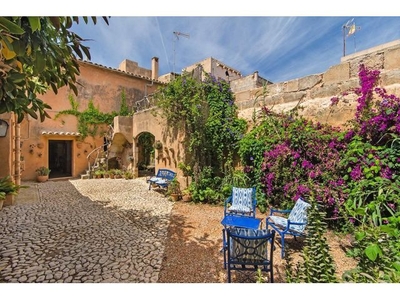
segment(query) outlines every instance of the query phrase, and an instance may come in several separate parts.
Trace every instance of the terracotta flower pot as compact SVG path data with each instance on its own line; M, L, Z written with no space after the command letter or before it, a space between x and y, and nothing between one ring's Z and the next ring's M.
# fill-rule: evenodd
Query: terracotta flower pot
M186 194L182 196L182 201L186 202L190 202L192 200L192 196L190 194Z
M47 175L38 175L37 177L37 181L40 182L44 182L48 180L49 176Z
M179 200L179 196L181 195L177 194L171 194L170 196L173 201L178 201Z

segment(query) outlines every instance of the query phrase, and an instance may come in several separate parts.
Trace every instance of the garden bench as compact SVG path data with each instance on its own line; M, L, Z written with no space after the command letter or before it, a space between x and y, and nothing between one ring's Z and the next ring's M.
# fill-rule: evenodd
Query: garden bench
M149 182L149 190L153 187L151 186L156 186L160 188L167 188L169 184L169 182L173 180L176 176L176 172L173 171L168 169L159 169L156 175L151 177L146 181Z

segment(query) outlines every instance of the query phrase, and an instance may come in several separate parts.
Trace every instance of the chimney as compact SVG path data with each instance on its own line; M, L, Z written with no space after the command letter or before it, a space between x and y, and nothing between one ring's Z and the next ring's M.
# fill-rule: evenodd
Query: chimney
M253 77L255 80L256 82L258 79L258 75L259 75L258 71L255 71L253 75Z
M152 60L152 80L158 80L159 65L158 62L159 58L157 57L153 57Z

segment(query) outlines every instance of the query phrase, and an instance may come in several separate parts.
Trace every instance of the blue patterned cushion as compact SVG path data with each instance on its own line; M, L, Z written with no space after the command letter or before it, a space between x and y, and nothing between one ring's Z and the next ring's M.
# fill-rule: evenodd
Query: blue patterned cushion
M237 212L248 213L252 212L253 208L252 207L252 193L253 189L251 188L241 188L233 187L232 196L232 204L229 208L228 210L230 211Z
M270 233L270 230L268 229L251 229L235 227L233 228L231 228L230 231L233 234L243 236L261 236L266 235Z
M300 198L296 201L296 202L287 219L283 217L277 216L270 216L269 218L277 225L286 229L288 220L292 222L299 223L304 223L304 225L292 225L290 226L290 230L296 231L300 233L302 233L305 229L307 221L307 210L310 206L310 204L304 201Z
M231 254L231 259L239 259L243 261L257 261L266 259L266 254L268 250L266 242L260 239L250 240L252 239L244 239L231 238L230 244ZM252 229L240 228L236 227L231 229L230 230L232 234L247 237L264 236L270 233L269 229Z

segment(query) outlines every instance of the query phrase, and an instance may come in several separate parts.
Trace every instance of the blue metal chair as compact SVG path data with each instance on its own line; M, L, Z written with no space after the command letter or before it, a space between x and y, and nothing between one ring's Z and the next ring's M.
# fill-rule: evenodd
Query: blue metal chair
M177 173L173 171L168 169L159 169L156 175L151 177L147 179L147 181L149 184L149 189L150 191L153 184L156 185L161 188L168 188L169 183L175 178L176 174Z
M240 272L247 271L257 272L259 268L263 272L268 273L269 282L274 283L273 272L273 258L275 231L273 230L268 230L239 228L235 227L236 228L227 228L227 280L230 284L232 278L231 271L236 271ZM256 279L254 276L254 283Z
M256 199L256 187L246 188L232 187L232 194L225 200L224 205L224 217L228 214L235 215L240 215L252 217L255 217L256 211L257 200Z
M256 197L256 187L245 188L233 187L232 190L232 194L225 200L224 205L224 220L226 220L226 217L233 216L236 221L234 227L239 227L243 226L247 228L245 224L249 222L245 222L247 218L255 218L256 214L256 206L257 202ZM227 226L225 225L222 231L223 237L223 244L221 252L224 252L224 267L226 267L226 249L227 245L226 240L226 230ZM238 217L244 217L241 223Z
M305 201L300 197L296 202L294 206L291 210L283 210L271 209L270 214L266 219L266 226L267 228L271 227L280 235L281 239L281 258L284 258L285 250L285 235L291 235L295 238L301 236L305 236L305 229L307 225L307 210L311 205ZM287 218L277 215L273 215L277 213L285 215L289 214Z

